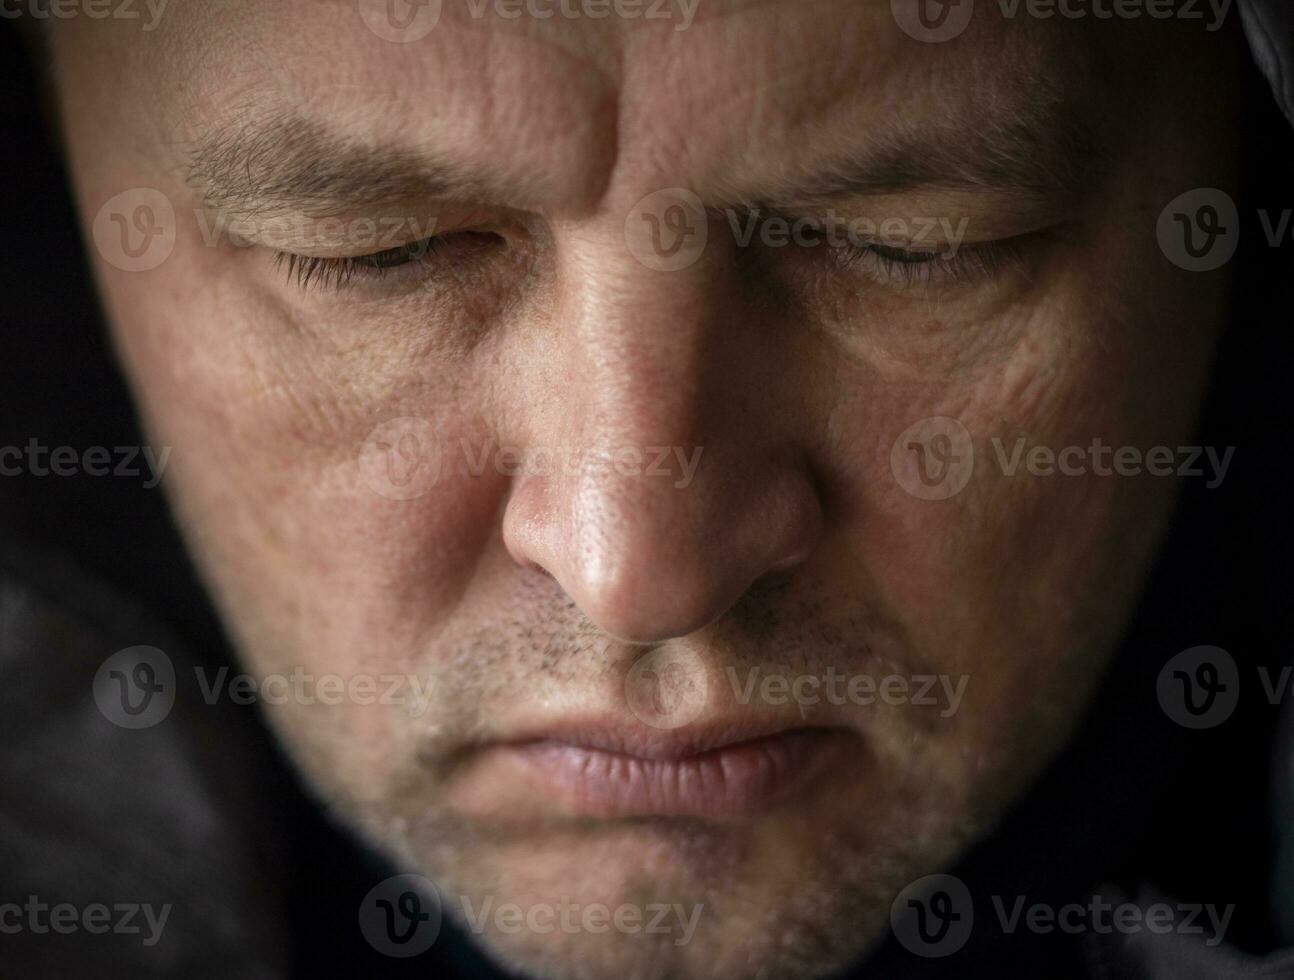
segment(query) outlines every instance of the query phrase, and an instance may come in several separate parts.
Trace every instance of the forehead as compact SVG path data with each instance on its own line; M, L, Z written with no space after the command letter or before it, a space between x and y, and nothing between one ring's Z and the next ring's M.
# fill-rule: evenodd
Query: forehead
M240 129L249 118L291 117L360 143L422 150L462 171L492 172L519 185L535 184L553 207L587 205L623 173L660 186L740 185L770 178L759 170L796 167L808 146L828 156L941 125L948 133L986 131L998 120L1048 112L1058 121L1091 112L1094 39L1073 23L1060 30L978 14L954 43L921 43L899 29L889 0L755 1L739 0L599 0L441 0L420 8L399 0L225 0L172 0L152 36L108 22L75 25L72 31L112 31L100 50L141 76L168 143L178 146Z

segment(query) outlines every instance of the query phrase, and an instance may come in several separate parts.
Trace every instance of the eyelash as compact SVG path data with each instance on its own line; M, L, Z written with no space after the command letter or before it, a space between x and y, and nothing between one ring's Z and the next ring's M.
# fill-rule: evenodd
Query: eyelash
M1016 240L1008 239L961 247L951 254L932 251L915 251L876 244L848 246L835 250L838 267L846 271L857 269L876 281L902 287L947 283L959 283L992 278L1020 258ZM362 256L321 257L282 252L276 253L276 267L285 271L287 281L306 291L312 284L322 288L344 289L356 278L379 279L395 270L426 260L444 249L459 234L444 234Z
M1017 263L1021 253L1015 240L1007 239L960 247L951 254L932 251L912 251L880 245L850 246L841 250L839 260L840 267L848 271L860 266L862 272L879 281L902 287L947 283L955 284L994 278L1008 267Z
M355 277L380 278L392 270L426 259L444 246L450 235L440 235L362 256L332 257L305 256L293 253L277 252L276 267L282 270L286 267L286 279L305 291L313 282L321 288L344 289Z

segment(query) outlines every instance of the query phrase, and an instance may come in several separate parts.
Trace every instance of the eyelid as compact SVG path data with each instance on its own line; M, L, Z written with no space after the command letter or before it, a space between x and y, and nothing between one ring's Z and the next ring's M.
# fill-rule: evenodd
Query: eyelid
M442 270L449 276L459 270L455 266L475 258L475 252L504 240L500 233L467 229L447 232L375 252L351 256L310 256L281 251L275 253L275 265L281 269L286 266L287 279L304 290L313 285L343 289L360 279L372 281L399 276L408 281L417 276L429 276L441 272L441 260L432 263L431 258L449 250L464 251L467 255L445 256L443 261L459 260Z
M306 289L314 282L322 286L344 287L354 276L362 272L378 277L393 269L422 260L436 250L443 238L449 236L433 235L424 239L364 254L351 256L321 256L277 251L275 257L276 268L285 268L288 281L294 280L299 288Z
M841 250L840 263L843 269L859 268L872 279L887 284L900 286L923 285L952 285L997 279L1004 271L1021 266L1024 255L1022 245L1030 236L1026 235L997 241L962 245L952 251L913 251L884 246L851 247Z

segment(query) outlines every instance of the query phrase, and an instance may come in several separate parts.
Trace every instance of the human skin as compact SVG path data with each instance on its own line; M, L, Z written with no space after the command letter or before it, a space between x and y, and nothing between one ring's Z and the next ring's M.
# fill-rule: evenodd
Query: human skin
M886 930L891 900L909 881L948 867L1024 790L1072 730L1127 619L1172 507L1170 478L1007 475L994 465L990 439L1046 446L1178 446L1189 440L1225 308L1226 273L1185 273L1158 251L1156 217L1182 191L1230 181L1232 37L1178 22L1004 22L991 6L956 41L923 45L896 28L888 3L703 4L690 27L612 19L473 18L450 2L427 37L402 45L367 30L353 3L173 1L155 29L82 17L51 25L55 72L72 176L87 231L106 202L134 187L160 190L177 213L175 250L156 269L127 271L90 249L114 336L153 445L174 447L165 483L194 555L249 673L415 677L431 685L428 706L289 699L265 714L321 796L406 868L432 877L451 916L484 903L701 906L694 934L486 927L479 939L495 956L531 974L580 978L817 976L858 956ZM573 724L651 748L679 734L830 727L813 770L774 798L605 813L554 787L514 740ZM240 201L238 192L329 169L294 166L342 143L426 154L468 180L462 200L370 182L362 201L307 201L312 216L428 223L447 238L424 260L336 286L286 273L275 252L303 249L267 219L301 216L295 203ZM965 267L803 246L739 245L721 208L758 201L794 214L966 222ZM762 676L966 679L955 712L902 701L793 704L736 695L756 667ZM682 268L663 271L639 260L625 232L645 196L684 187L714 211L704 249ZM924 500L891 462L896 441L921 419L955 418L974 439L975 465L962 491ZM926 179L854 185L824 202L785 191L790 181L898 146L896 172L924 160ZM661 695L667 708L703 692L684 723L647 724L633 702L644 655L685 675ZM436 480L409 496L375 470L406 430L379 427L412 417L416 454L436 453ZM288 163L263 164L232 139L256 121L315 137ZM697 467L663 478L615 461L646 447L675 447ZM513 446L522 461L578 449L556 466L468 465L492 446ZM976 138L1015 132L1023 119L1041 146L995 157ZM247 219L251 243L202 235L215 214ZM1022 156L1078 178L1027 183ZM325 258L374 252L341 239L309 245ZM996 159L1002 180L967 177Z

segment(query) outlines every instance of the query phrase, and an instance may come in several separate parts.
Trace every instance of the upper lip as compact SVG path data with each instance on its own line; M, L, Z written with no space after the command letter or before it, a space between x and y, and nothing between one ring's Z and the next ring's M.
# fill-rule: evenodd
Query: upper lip
M835 726L805 724L799 717L793 720L773 717L760 719L713 720L691 724L675 729L656 729L644 724L629 724L624 718L565 721L529 731L502 741L514 747L543 744L562 745L659 761L677 761L730 746L793 732L822 731Z

